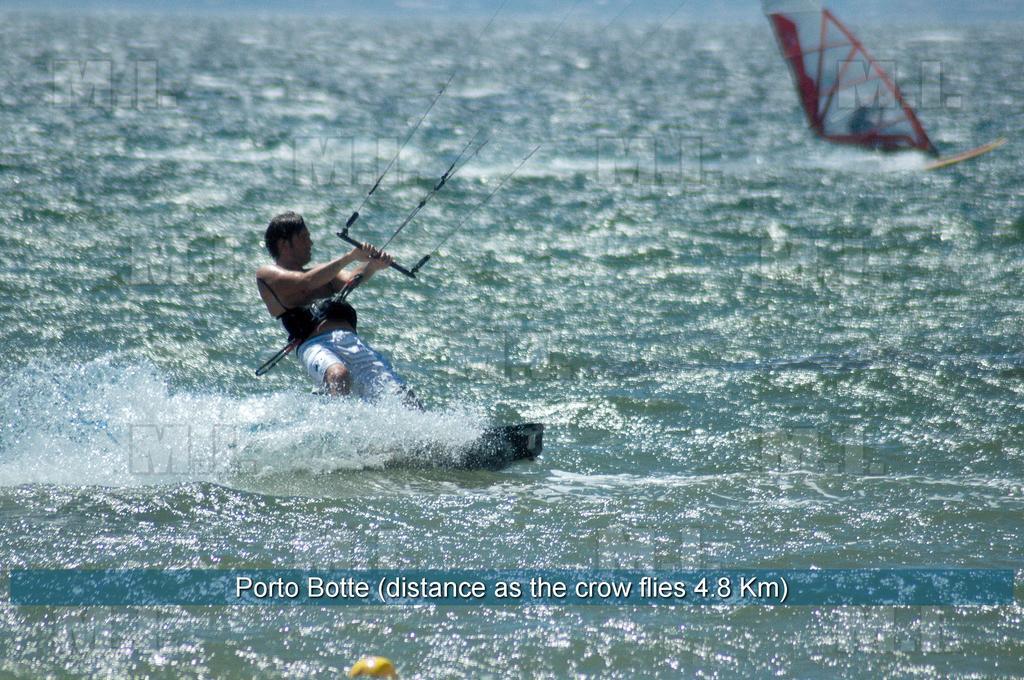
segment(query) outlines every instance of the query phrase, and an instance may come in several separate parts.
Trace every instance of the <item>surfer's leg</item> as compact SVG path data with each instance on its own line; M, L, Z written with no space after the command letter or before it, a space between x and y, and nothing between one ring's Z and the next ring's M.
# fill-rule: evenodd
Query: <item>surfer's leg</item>
M298 355L310 376L318 386L325 387L330 395L348 395L351 390L351 374L344 362L322 342L314 341L306 342L299 350Z
M386 391L390 391L401 396L403 402L407 407L423 410L423 405L406 383L395 371L386 357L372 348L360 338L356 338L347 355L348 363L358 374L355 379L363 386L364 396L371 399L379 396Z
M332 396L341 396L348 395L351 390L351 381L350 374L346 366L340 362L330 365L325 372L323 384Z

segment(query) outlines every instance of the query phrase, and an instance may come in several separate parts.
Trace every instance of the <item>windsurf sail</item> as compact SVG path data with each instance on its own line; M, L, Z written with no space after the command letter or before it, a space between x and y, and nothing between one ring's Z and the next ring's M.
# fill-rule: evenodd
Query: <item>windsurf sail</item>
M828 10L810 0L762 0L763 8L774 30L782 55L789 65L801 103L810 126L815 133L830 142L890 151L908 149L918 149L934 155L938 153L913 110L907 103L895 82L878 61L873 58L851 31Z

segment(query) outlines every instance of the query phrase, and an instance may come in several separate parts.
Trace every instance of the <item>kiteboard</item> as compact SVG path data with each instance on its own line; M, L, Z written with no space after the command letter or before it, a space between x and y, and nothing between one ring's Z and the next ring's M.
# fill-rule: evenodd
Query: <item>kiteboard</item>
M457 459L457 466L470 469L500 469L518 461L535 459L542 451L544 426L539 423L526 423L488 429L483 435L470 444L462 448Z
M440 455L428 450L411 452L392 458L385 466L391 468L440 468L470 470L500 470L520 461L532 460L542 453L544 425L539 423L522 423L514 425L489 428L475 440L452 451L447 451Z
M927 164L924 169L929 171L936 170L952 166L988 153L1002 146L1007 143L1007 138L1000 138L978 147L957 154L939 158Z
M847 27L830 11L813 0L762 0L763 9L774 31L781 54L788 65L809 126L816 135L831 143L884 151L918 150L937 158L924 167L928 170L943 168L986 154L1005 143L1005 138L949 157L940 157L917 115L891 76Z

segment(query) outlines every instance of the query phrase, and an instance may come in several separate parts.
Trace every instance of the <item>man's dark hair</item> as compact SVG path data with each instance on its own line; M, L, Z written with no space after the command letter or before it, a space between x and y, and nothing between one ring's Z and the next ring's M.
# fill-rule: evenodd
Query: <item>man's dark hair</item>
M270 222L265 233L264 242L271 256L275 259L279 256L278 243L282 240L289 240L306 228L304 220L299 214L290 211L275 216Z

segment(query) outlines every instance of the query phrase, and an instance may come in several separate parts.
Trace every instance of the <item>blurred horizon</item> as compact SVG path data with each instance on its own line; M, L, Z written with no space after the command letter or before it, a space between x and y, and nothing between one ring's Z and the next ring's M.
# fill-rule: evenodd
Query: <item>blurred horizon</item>
M79 0L72 9L59 0L8 0L4 9L8 11L41 10L65 13L116 12L147 13L184 13L244 15L304 15L436 19L486 18L502 7L500 14L506 18L565 18L577 21L613 19L624 22L654 19L703 23L760 21L762 13L758 0L715 0L699 3L694 0L613 0L586 2L579 0L564 0L553 5L539 0L506 0L503 7L502 0L392 0L370 7L356 0L234 0ZM842 17L862 21L901 21L974 23L996 21L1024 21L1024 3L1005 3L994 0L954 0L941 4L918 0L888 2L884 0L844 1L823 3Z

